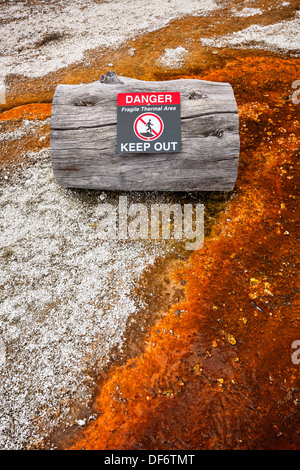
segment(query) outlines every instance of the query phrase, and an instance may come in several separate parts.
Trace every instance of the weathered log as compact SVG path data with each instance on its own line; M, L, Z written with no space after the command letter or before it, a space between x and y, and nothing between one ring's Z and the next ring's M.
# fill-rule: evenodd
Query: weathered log
M120 83L114 80L111 84L103 79L90 84L72 85L58 85L53 98L51 122L51 157L54 174L59 184L66 187L112 190L203 191L231 191L234 187L237 174L239 158L239 124L238 111L232 88L229 83L217 83L192 79L185 79L156 82L147 82L120 76ZM179 92L181 100L181 150L175 153L131 153L121 154L117 152L117 94L122 93L144 93Z

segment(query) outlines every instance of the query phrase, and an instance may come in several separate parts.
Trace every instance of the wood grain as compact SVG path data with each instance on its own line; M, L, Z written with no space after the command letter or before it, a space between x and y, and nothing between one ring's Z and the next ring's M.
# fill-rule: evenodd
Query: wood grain
M229 84L189 79L157 82L147 82L120 76L121 84L109 84L97 82L85 85L59 85L56 89L52 104L51 127L51 157L54 174L59 184L66 187L112 190L200 191L231 191L234 187L237 174L239 158L239 124L238 111L232 88ZM181 95L181 125L182 149L180 153L126 154L117 154L116 149L117 97L119 93L154 92L178 91Z

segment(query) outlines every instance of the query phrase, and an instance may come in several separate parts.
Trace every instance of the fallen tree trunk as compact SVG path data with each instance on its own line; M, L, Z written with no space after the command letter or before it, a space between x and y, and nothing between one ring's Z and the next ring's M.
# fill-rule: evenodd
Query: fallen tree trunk
M112 190L200 191L229 191L233 189L237 175L239 156L239 122L237 106L231 86L226 83L217 83L191 79L187 79L157 82L147 82L120 76L121 83L108 84L104 81L78 85L58 85L53 99L51 121L51 157L54 174L59 184L66 187ZM180 92L180 112L181 144L180 151L173 153L162 152L152 153L117 153L117 97L119 93L149 93L169 92Z

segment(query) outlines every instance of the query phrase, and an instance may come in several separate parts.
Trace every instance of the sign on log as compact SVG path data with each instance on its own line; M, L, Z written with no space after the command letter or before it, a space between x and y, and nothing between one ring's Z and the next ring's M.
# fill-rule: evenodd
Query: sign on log
M156 82L148 82L120 76L120 80L112 80L111 84L103 80L89 84L73 85L57 85L52 104L51 127L51 157L54 174L59 184L66 187L112 190L183 191L229 191L233 189L236 181L239 158L239 120L237 106L232 88L229 83L217 83L192 79L184 79Z
M117 99L117 149L118 153L162 153L169 152L178 153L181 149L181 131L180 108L180 93L176 92L169 92L167 93L119 93Z

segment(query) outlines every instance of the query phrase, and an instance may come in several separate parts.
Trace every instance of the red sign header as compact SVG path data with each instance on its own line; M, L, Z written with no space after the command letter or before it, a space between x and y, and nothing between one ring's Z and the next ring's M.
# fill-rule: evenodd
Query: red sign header
M142 105L146 106L153 105L175 105L180 104L180 92L160 92L156 93L148 92L146 93L119 93L117 97L117 106L131 106Z

